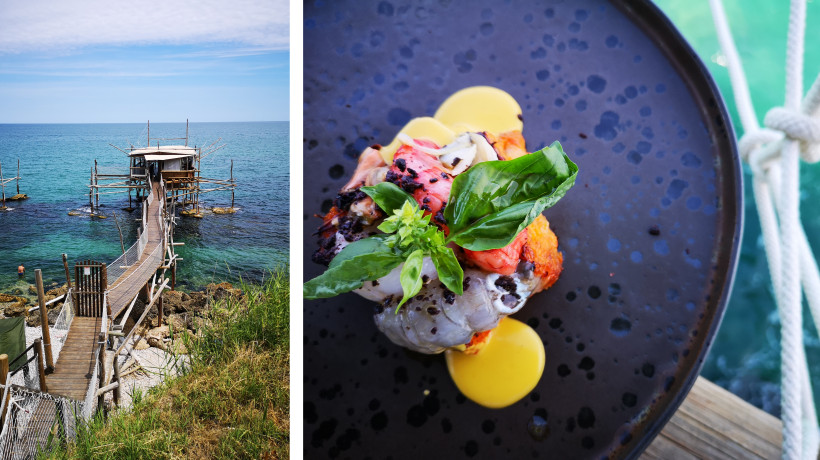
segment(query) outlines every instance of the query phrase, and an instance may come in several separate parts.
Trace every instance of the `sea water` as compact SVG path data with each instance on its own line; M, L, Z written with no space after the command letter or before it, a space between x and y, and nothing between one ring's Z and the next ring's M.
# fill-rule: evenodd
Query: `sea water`
M748 165L744 165L745 197L745 223L737 274L732 293L722 324L701 374L770 413L780 416L780 325L761 235L760 224L751 188L751 176ZM789 13L789 3L766 0L723 0L726 12L749 84L755 110L761 123L769 108L784 105L785 55ZM708 3L677 0L657 0L657 4L671 20L693 47L714 78L732 115L736 133L740 136L743 130L738 117L724 56L718 43ZM801 169L800 214L811 246L816 257L820 258L820 211L820 164L811 165L803 163ZM808 89L820 71L820 2L808 1L807 11L804 88ZM804 307L804 327L806 351L816 401L820 401L820 342L807 308Z
M147 123L137 124L0 124L0 164L4 178L17 176L17 159L20 163L20 192L30 196L26 201L7 202L8 210L0 213L0 292L27 291L34 278L34 269L41 268L46 285L65 282L61 253L66 253L73 274L74 261L89 259L110 263L122 253L117 221L121 228L126 250L136 239L140 209L132 193L133 212L127 212L128 193L101 194L99 212L108 218L92 218L89 214L89 180L96 159L99 174L127 174L129 163L128 155L113 147L145 146L148 136ZM177 264L177 286L182 289L197 289L210 282L260 281L272 270L287 265L289 238L289 122L193 123L189 127L189 146L219 149L201 160L201 175L208 178L228 179L233 159L233 176L238 186L235 192L236 214L217 215L207 211L212 207L230 207L231 191L218 191L201 195L204 218L180 217L175 231L176 251L183 260ZM185 143L186 123L150 123L151 144L155 146L158 138L184 138L159 142L164 145ZM16 194L16 182L6 184L6 197ZM24 279L18 279L16 267L23 263L27 270ZM79 211L81 216L70 216L69 211ZM202 189L214 188L204 183Z

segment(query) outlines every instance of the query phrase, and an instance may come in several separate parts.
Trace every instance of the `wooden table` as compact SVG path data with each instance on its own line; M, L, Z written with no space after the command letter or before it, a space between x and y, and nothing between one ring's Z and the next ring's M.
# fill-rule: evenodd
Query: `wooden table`
M782 424L779 419L755 407L706 379L699 377L689 394L673 417L639 459L641 460L718 459L781 459Z

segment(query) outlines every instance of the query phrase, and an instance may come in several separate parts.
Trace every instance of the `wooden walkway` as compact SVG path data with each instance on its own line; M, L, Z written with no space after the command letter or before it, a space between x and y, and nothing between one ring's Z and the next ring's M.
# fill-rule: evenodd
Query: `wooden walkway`
M162 201L164 200L158 184L154 184L152 192L155 199L148 209L146 231L148 240L139 261L131 267L116 280L109 280L109 284L114 287L108 291L108 302L111 307L113 317L118 316L121 311L128 306L133 298L155 273L162 261L161 256L158 263L147 263L150 256L157 247L163 243L163 231L161 223L162 217Z
M76 316L72 321L67 337L56 363L54 372L46 377L48 392L78 400L84 400L93 372L95 360L94 352L98 335L101 330L101 318L84 317ZM151 259L151 255L158 246L163 244L163 238L161 220L163 199L159 186L155 184L152 191L155 199L148 208L146 230L148 240L139 261L128 269L122 276L110 284L114 287L108 291L108 301L114 318L125 308L151 278L162 263L162 257Z

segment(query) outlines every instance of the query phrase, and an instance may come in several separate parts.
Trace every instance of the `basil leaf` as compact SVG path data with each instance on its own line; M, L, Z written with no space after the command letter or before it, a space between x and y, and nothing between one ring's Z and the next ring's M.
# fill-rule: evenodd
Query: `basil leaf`
M392 251L384 242L390 235L377 234L360 240L355 241L345 246L332 260L329 265L329 268L333 268L344 261L360 255L376 253L387 253Z
M403 291L403 297L397 307L397 310L408 300L417 294L420 290L422 286L421 272L423 263L423 257L424 251L419 249L412 252L407 258L401 271L400 277L400 281Z
M450 290L459 295L463 295L463 271L452 249L448 247L444 247L433 251L431 255L432 260L437 270L440 281Z
M324 273L304 284L303 289L303 295L305 299L314 299L331 297L360 288L365 281L378 279L386 275L403 261L403 257L386 246L377 238L372 237L354 242L347 246L334 258L329 267Z
M445 217L450 233L447 241L474 251L501 248L508 244L545 209L552 206L574 185L578 168L564 153L559 142L555 142L549 147L513 160L485 162L474 166L454 179L450 194L450 200L445 209Z
M404 202L410 201L414 208L418 207L416 200L409 194L394 184L389 182L382 182L374 186L364 186L359 189L370 196L380 208L389 214L393 214L403 206Z

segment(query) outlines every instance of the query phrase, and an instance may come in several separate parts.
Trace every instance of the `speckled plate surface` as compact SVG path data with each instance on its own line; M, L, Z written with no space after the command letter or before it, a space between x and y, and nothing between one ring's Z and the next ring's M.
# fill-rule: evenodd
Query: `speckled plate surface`
M690 48L657 9L647 2L559 1L480 1L307 2L304 13L304 185L304 277L309 280L323 270L309 259L316 246L312 233L321 221L313 216L324 211L355 169L357 156L368 144L387 144L410 117L428 115L452 92L471 85L495 85L512 94L522 105L528 150L533 151L558 139L580 169L576 185L557 206L546 211L565 257L564 272L555 287L534 297L516 317L530 324L544 340L547 365L538 387L522 401L502 410L485 409L465 399L451 382L442 356L422 356L397 347L377 331L371 318L374 304L353 294L304 303L304 446L306 458L569 458L635 458L666 422L692 385L718 326L729 293L741 230L741 180L731 127L718 91ZM527 427L537 416L547 422L541 436L532 436Z

